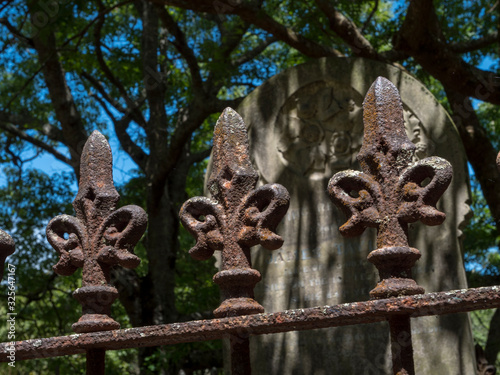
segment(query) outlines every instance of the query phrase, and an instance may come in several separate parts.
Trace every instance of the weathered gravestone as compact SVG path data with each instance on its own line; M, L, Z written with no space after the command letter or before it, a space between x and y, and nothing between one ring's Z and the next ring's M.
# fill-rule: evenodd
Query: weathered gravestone
M328 181L334 173L346 169L359 169L356 157L363 138L362 101L368 89L378 76L386 77L398 87L402 98L408 135L417 148L415 160L433 155L441 156L452 164L454 172L452 183L436 207L447 214L444 225L432 228L417 224L410 226L410 245L419 249L423 255L413 270L414 279L429 292L466 288L466 282L459 237L469 209L466 203L469 198L466 161L459 136L447 113L421 83L398 68L361 59L327 58L292 68L272 78L246 98L238 109L248 127L253 162L260 174L260 183L281 183L291 194L290 208L277 232L285 239L284 247L274 252L256 251L253 257L254 267L262 272L263 280L256 286L256 298L268 312L365 300L378 281L377 270L366 259L369 252L375 249L375 231L367 230L360 238L344 239L337 228L345 222L345 216L331 203L326 192ZM254 374L390 374L389 331L385 323L252 337L252 366ZM412 319L416 370L418 374L474 374L473 345L468 316L464 314Z

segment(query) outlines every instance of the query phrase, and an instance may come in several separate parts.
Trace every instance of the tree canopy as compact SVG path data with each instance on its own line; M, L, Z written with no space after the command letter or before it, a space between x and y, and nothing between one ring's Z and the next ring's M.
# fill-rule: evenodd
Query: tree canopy
M19 286L25 302L26 332L42 318L55 328L36 327L36 334L67 333L66 316L48 316L70 310L78 313L79 309L69 296L78 280L55 277L50 268L56 258L39 234L49 218L69 210L72 194L68 176L50 175L26 167L28 159L45 153L70 166L77 180L81 150L91 130L98 129L117 138L121 149L137 167L120 189L124 202L144 205L149 217L149 230L137 250L144 262L138 270L115 269L112 277L120 293L119 312L133 326L177 322L212 309L218 293L208 281L213 265L186 262L186 249L191 243L178 224L179 205L201 188L204 162L211 150L211 130L218 114L227 106L236 107L246 95L265 80L288 67L323 56L359 56L403 67L423 81L452 114L474 173L475 218L464 233L473 284L500 283L500 263L497 246L500 217L500 175L494 163L500 146L497 128L500 99L499 52L500 2L413 0L409 1L243 0L85 0L0 0L0 157L6 176L2 191L2 226L15 236L19 247L12 261L23 265L23 280ZM168 362L172 373L197 355L202 366L213 366L206 354L220 349L211 344L175 354L142 350L137 365L144 373L157 370ZM500 313L492 316L485 354L493 362L500 350Z

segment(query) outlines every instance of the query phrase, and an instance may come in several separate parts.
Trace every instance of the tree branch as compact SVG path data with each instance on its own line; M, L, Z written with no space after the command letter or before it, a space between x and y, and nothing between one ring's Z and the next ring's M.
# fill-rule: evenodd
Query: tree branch
M456 53L465 53L474 51L490 46L490 45L498 43L499 39L499 35L498 31L490 33L484 37L467 41L460 42L454 43L449 44L450 50Z
M18 127L18 128L26 126L27 124L31 124L39 122L37 119L29 115L9 114L3 111L0 111L0 121L7 123L12 124ZM41 129L35 129L52 140L57 142L64 143L64 137L62 131L54 125L46 123L39 128Z
M381 58L377 52L353 22L346 17L340 12L336 10L334 6L327 0L315 0L316 3L321 10L328 18L330 29L342 38L350 47L354 54L361 57L372 58L372 59L381 60Z
M91 98L92 96L101 106L104 111L113 122L118 120L117 119L115 115L114 115L108 107L108 106L106 102L102 97L97 94L91 94Z
M116 100L109 95L99 81L87 72L83 70L80 75L83 78L89 82L102 97L118 111L122 113L126 113L127 110Z
M33 48L34 48L34 44L33 39L29 38L24 35L15 27L10 23L8 19L4 18L0 18L0 24L4 25L17 39Z
M114 100L106 93L104 89L93 77L89 76L90 80L94 81L98 88L99 93L104 97L104 100L98 95L94 96L108 116L109 116L114 125L115 132L120 143L123 148L136 164L143 170L145 170L148 156L131 138L127 132L128 127L130 123L135 117L134 111L130 110L131 109L126 110L122 108L125 115L122 119L117 119L109 109L104 101L114 102Z
M172 136L171 146L162 170L166 173L174 166L174 161L181 156L183 148L182 148L192 134L203 122L209 114L216 112L222 112L222 110L228 107L236 108L244 98L244 97L228 100L221 100L216 98L212 98L202 104L197 104L196 102L192 102L188 108L179 111L179 116L178 125Z
M102 50L101 33L105 20L104 16L101 16L95 26L94 31L94 43L97 61L104 75L117 89L127 105L134 109L135 103L129 96L125 88L118 78L115 76L105 61L104 56ZM103 4L100 5L101 13L103 12Z
M243 4L234 8L233 14L237 14L246 22L251 23L273 35L280 40L286 43L307 56L316 58L330 56L343 56L340 52L330 47L326 47L319 44L298 34L291 28L285 26L276 21L262 10Z
M25 131L21 130L14 125L10 123L0 120L0 128L19 138L28 142L35 146L44 150L51 154L57 159L65 163L74 168L76 167L73 161L62 154L53 147L44 142L29 135Z
M381 57L383 61L390 62L395 62L407 59L409 56L407 53L393 49L392 50L384 51L380 52L379 54Z
M375 0L375 3L373 8L368 17L364 23L360 31L361 34L363 34L370 22L374 15L378 9L379 4L379 0Z
M277 41L277 39L275 36L271 36L261 41L258 46L251 50L249 50L242 54L237 58L231 62L231 66L232 65L236 67L241 65L253 59L265 50L268 46Z
M187 158L187 162L191 165L195 163L200 162L204 160L210 156L212 149L211 147L207 149L196 153L190 154Z
M64 143L64 135L62 130L55 126L49 123L45 123L42 127L40 131L40 132L46 136L50 139L57 142Z
M0 4L0 12L2 11L11 4L14 0L2 0ZM1 3L6 3L4 4Z
M33 39L35 48L38 54L45 80L57 119L61 124L64 143L69 150L72 162L69 164L74 167L76 175L79 176L79 171L80 155L87 138L87 134L81 117L66 80L66 75L59 59L54 32L50 30L46 30L46 32L37 34ZM36 13L37 9L35 3L29 3L29 10L32 15Z
M226 27L220 26L219 29L221 33L220 42L218 50L218 61L222 64L220 68L211 70L205 83L206 91L206 95L210 97L215 97L220 89L222 87L233 70L238 65L234 65L231 60L231 54L240 43L248 29L249 24L240 20L240 22L236 23L230 30ZM220 24L220 20L218 20L218 24Z
M128 127L130 123L131 119L129 116L126 116L121 119L113 121L115 132L120 143L123 148L136 164L145 172L147 165L148 155L144 152L142 148L137 145L131 138L127 132Z
M291 28L285 26L275 20L252 2L242 2L235 5L235 1L223 0L214 1L210 0L195 0L191 1L175 0L149 0L159 4L176 6L185 9L213 14L232 14L237 15L244 21L266 31L274 36L307 56L316 58L330 56L343 56L341 53L333 48L324 46L313 41L298 34Z
M240 97L236 98L227 100L215 99L212 104L211 108L212 112L222 112L225 108L229 107L233 108L237 108L241 102L246 98L244 97Z
M157 5L158 13L160 19L164 27L173 35L175 39L172 43L187 63L191 76L192 83L194 88L201 89L203 88L203 83L198 64L198 62L192 49L188 45L184 34L178 25L165 8L164 6Z
M394 42L395 49L413 57L417 63L450 90L460 93L467 97L472 97L495 104L500 104L500 77L495 73L479 69L466 62L445 43L445 38L441 30L432 0L411 0L405 19L400 30L396 35Z
M41 62L40 67L27 79L25 81L21 87L12 97L4 108L5 109L9 108L11 105L21 94L36 77L44 68L45 64L45 62Z
M464 95L449 88L445 87L447 95L452 111L452 117L456 125L465 148L467 157L473 168L493 217L499 228L500 221L500 190L498 190L497 185L500 180L500 173L497 169L495 162L498 151L493 146L489 136L481 125L476 113L469 98Z
M161 173L158 175L166 175L175 165L175 164L182 155L184 146L189 140L193 132L200 127L209 114L213 113L211 104L211 100L196 99L196 98L185 108L179 110L177 124L171 138L170 146L168 150L168 154L165 156L164 161L161 166Z
M227 29L226 25L219 27L221 34L221 43L220 45L222 60L229 58L231 54L239 44L243 38L248 29L250 24L246 22L242 21L234 25L232 29Z
M86 33L95 22L103 18L107 14L115 9L133 2L135 0L126 0L116 4L110 7L105 9L101 7L99 14L84 27L79 32L68 39L62 44L61 48L63 48L70 43L74 39L78 38L76 45L78 46Z

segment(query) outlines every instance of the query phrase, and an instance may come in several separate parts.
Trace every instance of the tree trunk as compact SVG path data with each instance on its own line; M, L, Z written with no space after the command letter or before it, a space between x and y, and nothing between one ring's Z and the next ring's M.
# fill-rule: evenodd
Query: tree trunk
M493 146L487 133L481 125L469 98L463 95L450 90L446 90L448 99L452 110L453 119L457 127L466 150L467 157L473 168L488 206L497 226L497 232L499 231L500 215L500 191L497 184L500 180L500 173L496 165L496 158L498 151ZM485 356L489 364L494 365L498 354L500 351L500 311L498 308L491 320L488 335L485 351Z
M174 191L172 181L167 180L163 186L159 184L152 183L148 195L147 209L149 217L149 225L147 235L147 251L149 262L149 273L153 282L151 286L154 292L155 306L153 321L157 324L176 322L178 315L175 305L175 272L176 254L179 249L178 236L179 229L178 212L179 207L177 202L181 201L184 196L184 188L180 191Z
M80 158L83 147L88 137L81 117L66 79L66 74L60 60L57 48L55 35L52 30L45 29L36 34L33 38L33 43L38 55L38 59L41 65L45 83L46 83L57 120L61 123L63 139L63 143L67 146L71 156L72 167L75 171L78 180L79 178ZM39 9L31 2L28 3L32 18Z
M476 176L480 184L483 193L492 215L496 223L500 223L500 190L497 188L500 181L500 173L497 168L496 163L496 159L498 152L493 146L489 136L481 125L469 98L462 94L446 89L447 95L452 111L453 120L456 125L465 148L467 157L474 170Z

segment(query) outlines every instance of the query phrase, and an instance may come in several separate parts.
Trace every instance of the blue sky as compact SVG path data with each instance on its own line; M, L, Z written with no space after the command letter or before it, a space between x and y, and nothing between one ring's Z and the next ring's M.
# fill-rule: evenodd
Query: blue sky
M124 184L131 176L132 170L137 168L136 164L132 161L124 151L120 150L119 143L114 131L110 125L106 132L109 137L108 141L112 150L113 156L113 167L114 181L116 185ZM25 164L25 168L34 168L39 169L48 174L64 172L72 172L72 169L66 164L58 160L50 154L44 153L32 161ZM4 185L6 181L4 174L0 171L0 186ZM64 148L60 148L60 151L65 154L67 153ZM75 191L78 189L75 183Z
M116 184L119 185L127 181L131 175L131 171L137 167L124 151L120 150L119 143L117 139L112 126L104 113L103 112L102 117L103 122L108 123L108 127L106 134L109 138L110 145L113 153L114 173L114 179ZM27 168L37 168L49 174L65 171L71 171L71 168L59 161L49 154L43 153L42 155L33 161L25 164ZM488 70L499 63L488 57L484 59L478 68ZM395 9L404 4L405 0L397 0L392 3L394 9ZM6 183L4 175L0 171L0 186ZM474 107L481 103L477 100L473 100ZM62 153L67 154L67 152L64 148L60 148Z
M108 128L106 134L109 138L110 145L113 153L113 167L115 184L119 185L124 183L130 178L132 170L137 168L136 165L124 151L120 149L119 143L111 124L108 124ZM47 153L44 153L33 161L25 164L27 168L37 168L49 174L65 171L71 172L71 168L66 165ZM489 69L497 63L492 58L486 58L478 68L485 69ZM0 186L4 184L5 180L3 173L0 173ZM473 104L476 106L481 102L477 100L473 100ZM105 114L103 114L103 118L106 119ZM65 153L64 149L60 150ZM473 171L469 168L471 173Z

